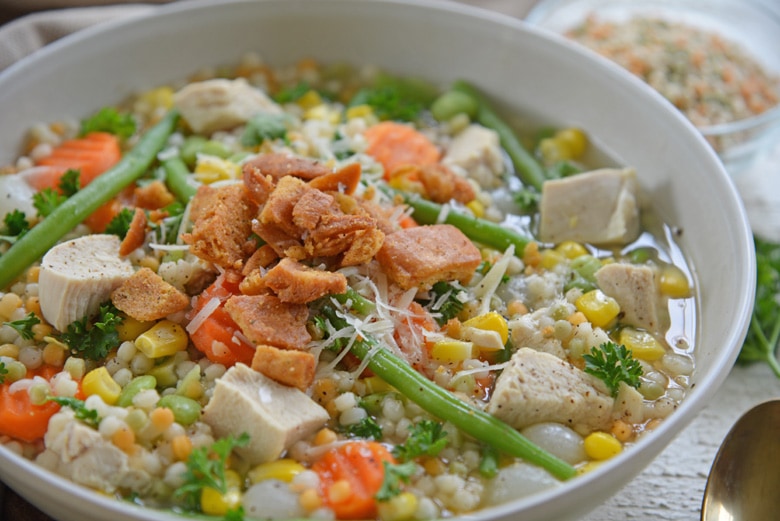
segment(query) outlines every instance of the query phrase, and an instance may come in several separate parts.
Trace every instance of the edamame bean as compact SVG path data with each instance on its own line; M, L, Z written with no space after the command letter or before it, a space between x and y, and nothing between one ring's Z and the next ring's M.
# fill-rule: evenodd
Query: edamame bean
M193 136L186 139L180 150L180 156L185 163L191 167L195 165L199 153L226 158L232 153L225 145L217 141L209 140L199 136Z
M123 388L115 405L122 407L129 407L132 403L135 396L141 391L153 389L157 386L157 381L155 377L151 375L143 375L134 378Z
M190 425L199 419L201 414L201 405L196 401L181 395L171 394L162 397L158 403L158 407L164 407L169 409L173 412L176 423L186 426Z
M478 104L474 98L465 93L457 91L449 91L444 93L435 100L431 106L431 112L435 119L439 121L447 121L457 115L462 113L468 115L471 120L477 114Z

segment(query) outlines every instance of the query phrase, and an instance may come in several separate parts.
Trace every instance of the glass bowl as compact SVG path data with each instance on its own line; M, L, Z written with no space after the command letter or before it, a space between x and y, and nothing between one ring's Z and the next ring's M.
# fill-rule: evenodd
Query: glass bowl
M615 61L652 86L686 115L710 143L732 175L745 170L761 151L780 140L780 47L780 7L768 0L541 0L527 13L526 22L565 36Z

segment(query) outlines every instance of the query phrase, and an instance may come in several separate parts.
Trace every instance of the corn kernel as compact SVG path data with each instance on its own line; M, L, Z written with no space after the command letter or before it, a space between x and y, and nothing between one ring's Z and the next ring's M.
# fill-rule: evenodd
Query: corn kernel
M621 330L619 336L619 342L625 346L632 354L634 358L649 361L654 361L660 359L666 352L664 346L650 333L627 327Z
M224 516L230 510L236 509L241 504L241 494L240 490L234 488L230 489L224 494L218 490L211 487L204 487L201 493L201 497L200 501L202 510L204 514L216 516Z
M162 320L156 324L151 328L136 338L135 343L137 348L149 358L154 359L172 355L177 352L185 350L188 343L188 337L184 329L180 325L168 320Z
M691 290L687 277L681 269L672 265L668 265L661 270L660 277L660 289L661 293L671 298L685 298L690 296Z
M402 492L402 493L387 500L389 501L379 502L378 507L379 518L383 521L404 521L413 518L418 506L418 501L416 496L409 492Z
M575 302L576 308L583 313L592 324L598 327L605 327L611 323L617 316L620 312L620 308L616 300L608 296L598 289L595 289L588 292L579 297Z
M334 124L338 124L341 119L341 113L337 110L329 108L326 104L320 104L305 111L304 115L304 119L310 120L312 119L325 121Z
M155 107L159 107L170 108L173 104L173 90L169 87L161 87L147 91L140 96L140 100L149 104Z
M586 151L588 144L588 137L581 129L572 127L561 130L555 133L555 138L568 152L570 159L576 159L582 156Z
M369 105L364 104L350 107L346 110L346 117L348 120L358 118L365 118L370 117L373 113L373 108Z
M152 321L140 321L128 316L123 318L122 323L116 327L117 332L121 341L134 341L139 336L150 329L155 323Z
M460 362L474 358L478 355L478 350L475 345L471 342L452 339L446 339L435 342L431 350L431 357L441 362Z
M587 436L584 441L584 448L587 455L592 459L600 461L606 460L622 452L622 444L613 436L607 432L596 431Z
M100 396L103 401L110 405L115 404L118 399L122 389L113 379L105 367L98 367L85 375L82 381L82 389L85 395L89 396L94 395Z
M257 465L248 472L248 479L254 484L269 479L275 479L289 483L297 475L306 470L301 464L291 459L280 459Z
M299 497L299 503L303 510L307 512L313 511L317 509L322 505L322 501L317 490L312 488L304 490Z
M370 377L363 378L362 381L365 386L366 390L366 394L372 394L377 393L390 392L395 389L389 384L382 379L376 376L368 376Z
M490 311L490 312L474 317L464 322L463 326L489 331L493 331L499 334L502 347L507 343L509 330L507 320L500 314L494 311Z
M71 378L75 380L82 380L83 377L86 371L86 363L84 359L71 356L66 359L63 368L64 371L70 374Z
M148 268L153 271L156 272L159 270L160 262L157 258L150 256L146 256L139 260L138 263L139 267L143 267Z
M298 106L305 110L311 109L322 104L323 102L322 98L316 90L309 90L299 98L296 102Z
M574 259L583 255L588 254L588 250L581 244L577 242L573 241L563 241L555 247L556 251L561 254L568 259Z
M214 156L208 155L198 155L197 161L194 171L194 175L197 180L205 184L210 184L218 181L238 179L241 175L241 166L231 161Z
M525 264L532 267L538 266L541 261L541 256L539 251L539 247L538 243L534 242L529 242L526 246L523 251L522 259Z
M485 214L485 207L483 203L476 199L474 199L466 204L466 206L473 214L477 218L482 218Z
M550 270L554 268L565 260L565 256L553 249L546 249L541 251L540 266L546 270Z

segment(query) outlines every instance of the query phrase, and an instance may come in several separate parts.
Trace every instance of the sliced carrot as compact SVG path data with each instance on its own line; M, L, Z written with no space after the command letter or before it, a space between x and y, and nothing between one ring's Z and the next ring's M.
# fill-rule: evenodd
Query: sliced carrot
M230 367L240 362L250 366L255 353L255 347L238 336L239 327L224 308L224 302L233 294L239 294L238 285L227 282L223 274L198 296L189 317L191 319L201 311L208 302L217 297L221 301L220 306L209 315L189 337L196 349L204 353L210 361Z
M435 164L440 160L440 151L430 139L410 125L391 121L384 121L370 127L365 131L364 135L368 143L366 153L374 158L383 165L385 172L385 179L389 180L391 173L400 166L407 165L414 165L421 166Z
M384 462L395 463L394 458L385 446L377 442L365 441L353 441L332 449L312 465L312 470L317 473L320 479L320 492L323 502L332 509L338 519L371 519L377 516L377 504L375 496L380 489L384 480Z
M100 132L94 132L82 137L64 141L53 150L51 154L39 160L38 165L51 167L47 172L42 171L34 176L29 176L28 183L39 191L45 188L56 188L62 175L69 169L79 170L81 186L87 185L99 175L111 168L121 159L121 151L119 138L110 133Z
M60 409L60 405L50 401L40 405L31 404L29 393L24 389L14 393L10 392L10 383L0 384L0 435L6 435L15 439L27 442L33 442L42 438L46 432L50 418ZM43 366L37 370L28 372L27 377L40 376L48 380L61 370L51 366Z
M117 199L113 199L102 205L85 219L84 223L95 233L103 233L112 219L118 215L122 209L122 205Z

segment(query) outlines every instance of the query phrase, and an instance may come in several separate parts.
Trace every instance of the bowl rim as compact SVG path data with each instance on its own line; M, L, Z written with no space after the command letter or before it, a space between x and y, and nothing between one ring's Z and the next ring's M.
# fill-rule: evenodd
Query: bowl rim
M28 63L49 55L67 51L71 46L115 30L142 23L150 17L180 16L192 11L244 4L284 3L290 0L190 0L157 6L147 12L93 26L67 36L0 71L0 84L26 67ZM666 433L673 429L679 433L724 381L740 350L735 349L723 350L717 354L712 371L698 382L697 389L684 399L671 419L663 422L654 435L645 437L638 441L634 451L651 451L657 455L668 442ZM361 4L370 2L405 7L449 11L459 15L475 17L520 31L530 33L547 44L573 48L577 54L584 56L584 50L552 36L551 32L526 24L519 19L480 7L443 0L332 0L332 3ZM107 498L41 467L34 463L23 466L29 473L52 484L63 493L74 495L86 501L96 501L107 509L129 509L133 506L111 498ZM559 496L561 487L554 488L473 513L466 517L490 519L510 515L519 509L531 509ZM746 242L735 246L745 250L746 273L741 274L748 290L744 297L752 301L754 289L750 283L754 282L755 258L752 249L752 241L745 211L741 208L742 221L738 225ZM601 465L591 473L563 486L568 493L583 489L592 481L600 479L624 464L625 457L616 457ZM635 87L644 90L646 95L662 100L661 96L643 82L609 60L604 59L600 66L609 74L618 76L621 82L633 83ZM702 146L701 153L707 155L717 177L716 181L729 185L730 192L736 197L736 188L715 154L699 134L691 133L690 139L696 139ZM733 328L722 344L731 347L739 345L747 330L749 310L740 308L736 321L742 328ZM162 519L180 520L184 517L164 511L148 509L132 509L134 519ZM0 461L31 462L15 454L6 447L0 445ZM666 111L670 119L677 119L680 124L693 128L692 124L669 105ZM301 3L314 3L323 0L291 0ZM734 204L740 206L742 201L734 200Z

